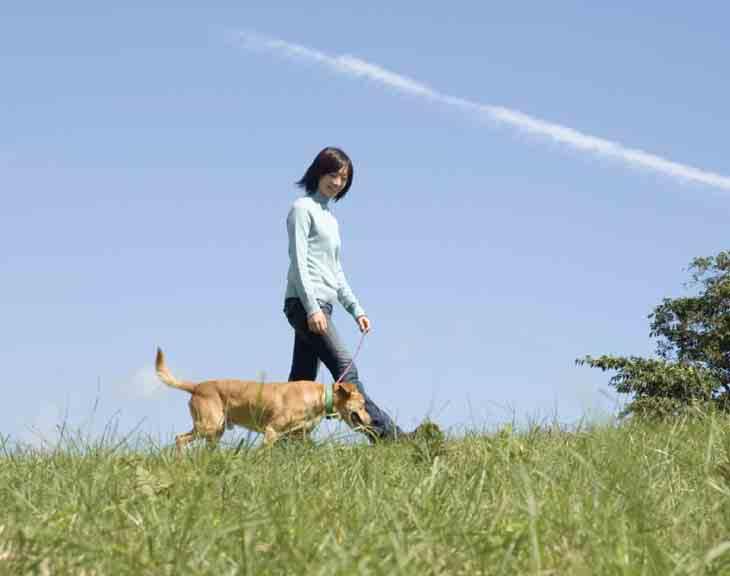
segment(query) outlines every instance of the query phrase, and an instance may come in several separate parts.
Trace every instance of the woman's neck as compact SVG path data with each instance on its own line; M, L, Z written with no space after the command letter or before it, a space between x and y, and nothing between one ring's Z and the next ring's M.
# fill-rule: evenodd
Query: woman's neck
M320 204L325 205L327 205L331 199L331 198L322 193L319 189L312 195L313 199Z

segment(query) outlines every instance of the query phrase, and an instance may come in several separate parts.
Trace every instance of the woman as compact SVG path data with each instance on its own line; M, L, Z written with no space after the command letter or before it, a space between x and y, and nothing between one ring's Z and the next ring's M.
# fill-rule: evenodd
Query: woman
M340 263L340 239L337 220L330 209L330 203L340 201L349 191L353 178L353 166L348 156L339 148L327 147L319 153L297 185L306 191L306 196L295 200L287 218L290 263L287 279L284 312L295 333L292 363L289 380L316 380L320 360L326 365L335 380L354 383L365 397L367 410L373 422L368 435L371 441L396 438L405 434L366 394L351 356L344 346L332 322L333 303L337 300L355 320L361 332L369 332L371 323L348 284Z

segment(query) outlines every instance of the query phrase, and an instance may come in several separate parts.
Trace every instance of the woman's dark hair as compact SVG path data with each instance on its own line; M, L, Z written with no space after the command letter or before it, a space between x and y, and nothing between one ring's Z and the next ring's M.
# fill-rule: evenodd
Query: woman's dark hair
M333 147L327 147L320 151L301 179L295 185L305 189L308 195L314 194L318 190L319 180L323 175L339 172L343 167L347 166L348 170L348 176L346 184L333 200L337 201L342 199L349 189L353 181L354 169L351 160L343 150Z

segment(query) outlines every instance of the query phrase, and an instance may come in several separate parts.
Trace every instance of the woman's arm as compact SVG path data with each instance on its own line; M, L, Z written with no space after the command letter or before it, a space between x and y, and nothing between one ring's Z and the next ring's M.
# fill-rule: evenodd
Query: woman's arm
M287 218L287 227L289 242L289 254L294 274L296 292L306 311L308 316L320 311L320 307L314 295L314 290L307 267L308 236L311 226L311 218L305 207L295 203L292 207Z
M365 312L349 286L341 264L339 248L336 253L336 271L338 287L337 294L338 299L342 306L357 320L360 316L365 316Z

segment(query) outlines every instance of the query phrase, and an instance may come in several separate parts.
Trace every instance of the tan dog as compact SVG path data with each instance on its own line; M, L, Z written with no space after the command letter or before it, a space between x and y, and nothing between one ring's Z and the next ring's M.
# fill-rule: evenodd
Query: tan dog
M251 430L264 433L264 446L270 446L283 436L296 434L306 437L325 415L325 384L312 381L300 381L264 384L259 382L238 380L213 380L196 383L177 380L167 368L162 351L158 347L156 361L157 375L163 383L190 393L189 409L193 420L193 428L190 432L176 436L176 445L178 452L197 437L203 437L211 444L216 444L228 426L239 425ZM333 408L351 428L367 428L372 422L365 408L364 397L353 383L336 383L333 387Z

